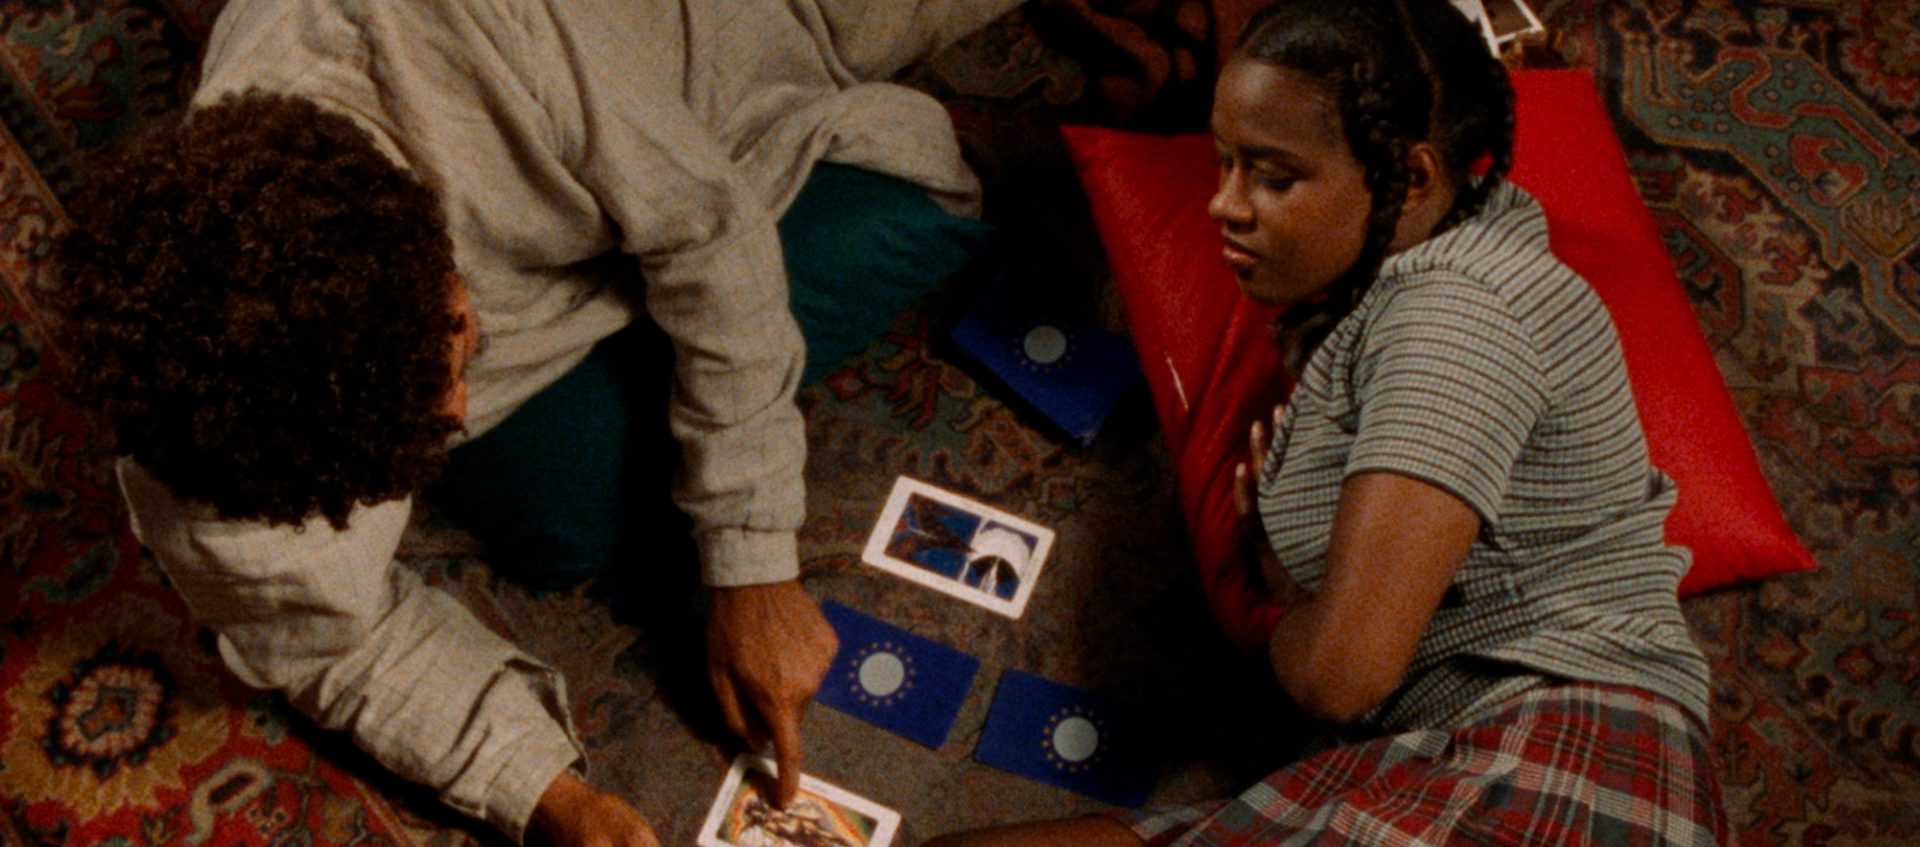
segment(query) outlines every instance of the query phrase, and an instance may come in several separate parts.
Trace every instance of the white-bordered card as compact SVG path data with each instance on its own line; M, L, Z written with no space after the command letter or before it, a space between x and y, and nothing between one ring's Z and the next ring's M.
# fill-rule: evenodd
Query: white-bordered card
M1017 619L1023 612L1052 545L1053 530L904 475L898 478L863 552L864 562L919 584Z
M803 773L796 799L785 810L776 807L768 796L777 767L764 757L742 754L733 762L697 838L698 847L888 847L900 824L900 813Z
M1525 35L1545 32L1545 26L1524 0L1481 0L1487 25L1493 35L1496 47L1503 48L1515 39Z
M1499 56L1500 44L1499 39L1494 30L1488 12L1482 0L1451 0L1453 6L1469 19L1480 32L1489 50L1495 55Z

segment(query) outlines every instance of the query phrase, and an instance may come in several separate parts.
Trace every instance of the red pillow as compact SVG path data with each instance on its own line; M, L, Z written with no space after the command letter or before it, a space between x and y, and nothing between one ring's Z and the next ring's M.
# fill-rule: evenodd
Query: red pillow
M1539 199L1548 215L1553 252L1591 283L1615 318L1653 461L1679 483L1679 501L1666 523L1668 540L1693 550L1693 567L1679 587L1684 595L1814 567L1813 559L1787 528L1646 207L1634 189L1625 160L1589 75L1582 71L1519 71L1514 74L1518 124L1513 180ZM1220 255L1219 233L1204 208L1217 180L1208 135L1150 136L1097 128L1067 127L1065 136L1094 212L1174 461L1195 557L1216 618L1230 637L1247 647L1263 646L1279 613L1244 568L1237 549L1231 495L1232 467L1245 456L1246 425L1282 395L1278 358L1265 328L1274 311L1241 297Z

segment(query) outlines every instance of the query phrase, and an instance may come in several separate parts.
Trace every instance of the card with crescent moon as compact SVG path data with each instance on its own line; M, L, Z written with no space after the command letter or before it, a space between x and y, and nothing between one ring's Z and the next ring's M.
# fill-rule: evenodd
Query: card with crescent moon
M1022 615L1052 545L1054 532L1044 526L904 475L898 478L863 552L862 561L915 583L1017 619Z

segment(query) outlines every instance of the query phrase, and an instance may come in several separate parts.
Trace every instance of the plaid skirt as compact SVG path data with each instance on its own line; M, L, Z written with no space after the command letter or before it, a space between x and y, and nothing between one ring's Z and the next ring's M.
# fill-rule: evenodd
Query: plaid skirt
M1112 814L1150 845L1632 845L1718 845L1728 842L1727 825L1704 732L1692 718L1663 698L1628 687L1574 683L1537 687L1514 697L1463 729L1415 731L1332 748L1279 770L1234 799L1184 807L1143 809Z

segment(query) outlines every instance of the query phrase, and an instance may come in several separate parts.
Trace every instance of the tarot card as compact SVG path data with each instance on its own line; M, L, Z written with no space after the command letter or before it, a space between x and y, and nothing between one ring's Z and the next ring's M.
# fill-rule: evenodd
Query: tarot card
M885 622L828 599L819 605L839 640L839 648L827 676L814 696L817 701L934 749L941 748L973 684L981 660L939 642Z
M888 847L901 821L898 812L803 774L796 800L786 809L777 808L770 798L776 766L765 758L743 754L733 762L696 840L700 847Z
M898 478L863 553L863 561L908 580L1014 618L1022 615L1053 541L1053 530L905 476Z
M1490 51L1495 55L1499 55L1500 43L1492 24L1488 10L1483 0L1451 0L1453 6L1469 19L1480 32Z
M973 755L982 764L1066 788L1115 805L1137 807L1145 802L1156 781L1160 764L1154 724L1129 706L1094 693L1010 668L1002 674Z
M1545 27L1524 0L1481 0L1485 13L1485 21L1491 29L1496 46L1504 47L1518 37L1532 33L1545 32Z

